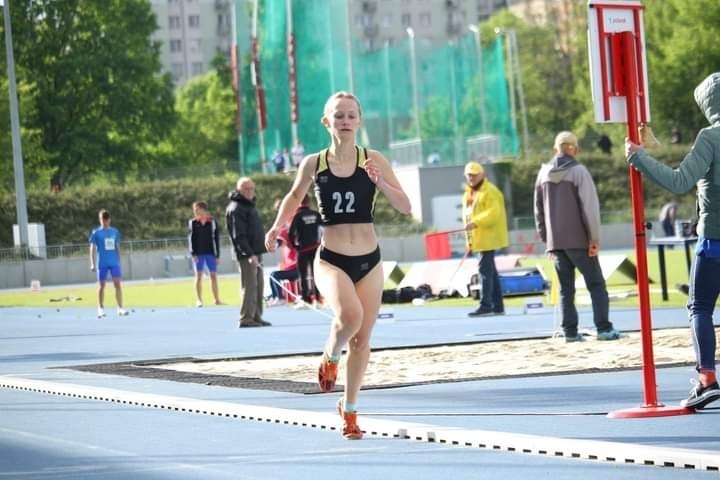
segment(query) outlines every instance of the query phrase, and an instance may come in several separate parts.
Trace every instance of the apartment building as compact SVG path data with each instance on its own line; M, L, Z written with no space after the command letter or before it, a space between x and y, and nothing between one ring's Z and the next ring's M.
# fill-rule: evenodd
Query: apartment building
M150 0L159 26L153 38L161 42L161 60L166 70L170 72L177 86L181 85L194 76L205 73L210 69L212 60L218 53L229 56L232 43L233 11L235 6L237 33L241 51L247 51L250 34L247 0ZM498 10L519 2L511 0L344 0L348 2L351 33L367 50L381 48L387 41L391 44L407 38L407 30L410 26L418 37L437 43L442 43L467 34L468 26L485 20ZM293 0L294 8L302 4L302 0Z
M561 50L566 52L570 50L572 41L580 32L577 31L577 24L573 20L573 15L577 13L577 9L586 10L586 0L508 0L508 8L515 15L529 24L540 25L551 25L555 28L557 40L557 47Z
M151 0L151 4L157 18L158 28L153 39L161 42L161 60L166 70L170 72L177 86L184 84L188 79L206 72L211 68L212 61L218 53L229 58L233 37L233 8L234 0ZM238 13L245 17L244 21L238 23L238 28L247 30L246 10L238 7ZM239 38L249 37L249 33Z
M468 26L485 20L498 10L508 6L509 0L350 0L350 15L352 37L359 39L364 48L370 50L381 48L387 41L391 44L407 38L407 29L412 28L416 36L437 43L443 43L468 33Z

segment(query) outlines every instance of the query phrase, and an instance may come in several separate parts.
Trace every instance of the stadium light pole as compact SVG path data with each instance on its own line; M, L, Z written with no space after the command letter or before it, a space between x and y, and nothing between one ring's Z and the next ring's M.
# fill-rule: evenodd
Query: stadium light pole
M509 29L510 43L513 55L512 56L514 65L514 69L517 76L517 88L520 106L523 132L523 137L524 151L527 156L529 146L529 136L527 118L527 114L524 93L522 74L519 57L516 32L516 29Z
M415 44L415 34L411 26L406 29L409 39L411 67L411 78L413 97L413 105L415 125L415 133L418 140L421 138L420 129L419 104L418 99L417 70Z
M356 93L354 89L354 77L353 64L352 49L351 26L351 21L350 2L346 2L346 52L347 58L348 80L349 91L354 94Z
M487 115L485 101L484 69L483 60L482 45L481 41L480 30L477 25L472 24L467 27L474 35L478 58L479 97L478 101L481 118L481 125L482 133L487 133Z
M509 41L505 35L506 31L501 28L495 28L495 32L496 36L504 36L506 52L506 72L508 83L510 110L512 127L516 133L518 130L517 123L516 102L516 98L514 80L515 77L513 64L511 60L512 51L509 45Z
M522 134L523 152L527 154L529 138L523 86L522 83L522 76L517 45L516 31L512 29L495 28L495 32L498 36L503 35L505 39L506 57L510 95L511 118L513 123L513 127L517 132L516 93L520 103L522 127L523 129Z
M390 42L386 39L384 47L384 60L385 88L386 105L388 122L387 123L389 144L393 142L393 124L391 102L392 97L391 94L391 84L390 59Z
M260 69L260 58L258 42L258 13L259 9L258 0L254 0L253 5L251 35L252 61L251 67L252 83L255 88L258 132L259 152L262 173L267 173L267 159L265 145L264 131L266 127L266 109L264 88L262 84Z
M10 0L0 0L3 8L5 39L9 93L12 147L16 201L16 211L19 234L19 241L21 249L28 246L28 220L22 151L21 142L16 80L11 28L10 7Z
M295 44L293 25L292 0L286 0L286 4L287 44L288 68L288 80L290 92L291 131L292 143L293 147L298 144L298 108L296 67Z
M241 60L239 52L238 35L237 10L237 0L233 0L231 10L231 22L232 36L231 57L232 79L236 105L236 131L238 143L238 153L239 171L241 175L245 175L244 141L242 131L243 127L242 118L242 105L241 78Z
M327 59L328 69L328 73L330 89L329 95L336 91L334 78L335 76L334 65L333 48L330 46L334 45L333 32L332 34L333 26L332 20L333 20L331 9L327 7L327 35L327 45L329 46L327 49L328 58Z
M449 69L451 99L450 97L451 105L453 136L453 142L456 161L459 157L460 147L460 139L458 123L457 97L456 86L455 59L455 45L453 41L449 41L448 44L450 51L449 60L450 58Z

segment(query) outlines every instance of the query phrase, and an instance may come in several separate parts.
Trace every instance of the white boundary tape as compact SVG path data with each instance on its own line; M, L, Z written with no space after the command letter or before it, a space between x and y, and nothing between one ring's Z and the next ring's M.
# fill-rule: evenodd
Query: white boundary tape
M717 452L624 443L544 436L439 426L362 417L360 423L366 435L404 439L482 449L624 464L649 465L720 472L720 456ZM288 409L160 395L87 386L34 380L16 377L0 376L0 388L152 408L262 422L306 427L324 430L337 430L341 428L340 419L337 414Z
M278 281L272 277L268 277L270 281L275 283L279 288L289 295L291 295L296 303L299 303L303 305L308 309L314 310L314 311L323 316L330 319L334 319L334 315L323 311L317 307L317 306L304 301L300 295L296 294L285 287L281 284L283 283Z

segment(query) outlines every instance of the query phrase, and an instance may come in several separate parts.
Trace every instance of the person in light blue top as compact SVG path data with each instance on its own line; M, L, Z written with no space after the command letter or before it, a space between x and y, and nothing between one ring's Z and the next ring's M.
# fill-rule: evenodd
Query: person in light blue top
M124 316L129 313L123 308L121 280L122 276L119 247L121 238L120 233L116 228L110 226L110 215L107 210L101 209L98 214L100 226L92 231L89 237L90 249L90 269L97 272L98 287L97 291L98 307L98 318L104 317L104 297L105 285L108 274L110 274L114 285L117 305L117 312L119 316Z
M720 72L716 72L704 79L694 90L695 101L708 120L710 125L699 132L691 149L677 169L673 169L659 162L648 154L644 148L625 138L625 152L628 162L649 179L676 194L684 193L697 186L698 242L691 270L688 307L696 358L696 368L699 378L687 399L682 401L681 405L690 408L701 409L711 402L720 399L720 389L716 377L716 337L712 317L720 291Z

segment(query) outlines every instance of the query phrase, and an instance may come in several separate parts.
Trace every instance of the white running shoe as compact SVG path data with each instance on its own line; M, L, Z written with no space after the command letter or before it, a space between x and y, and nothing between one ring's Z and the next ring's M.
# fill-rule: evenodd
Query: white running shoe
M269 307L279 306L285 303L281 300L275 297L270 297L266 302L266 306Z
M127 316L129 312L126 310L122 308L118 308L117 311L118 316Z
M196 307L198 308L203 307L203 302L201 300L197 300L195 304Z
M100 318L102 318L106 316L104 309L102 307L98 307L97 313L97 317Z

